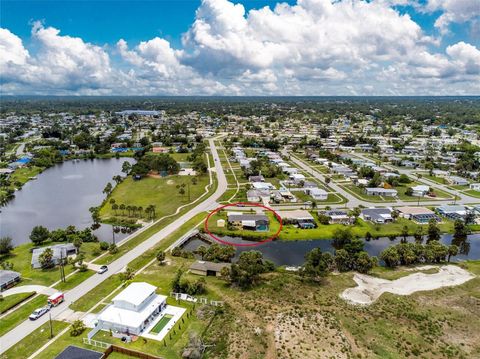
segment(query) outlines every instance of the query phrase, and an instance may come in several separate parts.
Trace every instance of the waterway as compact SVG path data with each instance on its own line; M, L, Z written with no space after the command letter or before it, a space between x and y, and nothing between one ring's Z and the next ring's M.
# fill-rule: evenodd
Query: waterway
M100 205L105 196L102 192L108 182L115 184L112 177L121 173L122 165L124 161L134 162L129 158L123 158L101 159L71 161L67 161L50 168L41 173L36 180L32 180L25 184L21 190L15 192L15 198L8 203L6 207L1 208L0 219L0 236L12 236L14 246L28 242L31 231L34 226L41 225L51 230L73 225L80 229L86 228L92 224L89 208ZM100 240L112 241L112 227L107 225L103 225L94 232ZM115 235L116 241L120 240L127 235L120 233Z
M277 265L295 266L302 265L305 259L305 254L315 248L319 248L325 252L334 252L333 240L304 240L300 241L275 241L264 243L254 247L237 247L236 259L243 251L256 250L262 252L265 258L272 261ZM466 242L459 244L460 252L456 257L452 258L452 261L460 261L468 259L480 259L480 234L469 235ZM400 238L392 241L388 238L380 238L375 240L365 241L364 249L372 256L379 256L383 250L392 245L400 243ZM193 251L201 245L206 245L205 242L196 239L192 239L181 247L186 250ZM452 244L452 234L445 234L441 237L440 242L448 245ZM244 239L238 238L224 237L225 240L234 243L248 243ZM413 241L413 238L408 238L407 241Z

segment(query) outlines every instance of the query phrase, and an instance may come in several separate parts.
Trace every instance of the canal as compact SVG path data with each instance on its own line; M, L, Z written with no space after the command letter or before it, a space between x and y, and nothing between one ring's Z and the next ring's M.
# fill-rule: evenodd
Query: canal
M302 265L305 259L305 254L315 248L319 248L323 251L332 253L336 250L333 246L333 240L303 240L301 241L275 241L264 243L254 247L237 247L236 258L244 251L257 250L263 253L265 259L271 260L277 265L295 266ZM469 235L466 242L457 244L460 250L458 255L452 258L452 261L459 261L469 259L480 259L480 234ZM383 250L392 245L400 243L400 238L392 241L388 238L380 238L375 240L365 241L364 249L372 256L379 256ZM192 239L181 247L186 250L192 251L202 245L207 245L198 239ZM448 245L452 244L452 234L445 234L441 236L440 242ZM240 238L223 237L225 240L234 243L241 243L246 241ZM413 241L413 238L408 238L408 241Z

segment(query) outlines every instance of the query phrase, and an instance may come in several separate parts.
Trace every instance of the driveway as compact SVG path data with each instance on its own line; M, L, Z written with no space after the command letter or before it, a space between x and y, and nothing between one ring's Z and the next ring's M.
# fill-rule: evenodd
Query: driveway
M25 285L23 286L17 286L9 289L1 293L3 297L22 293L36 292L38 294L48 295L49 296L59 291L54 288L38 285Z

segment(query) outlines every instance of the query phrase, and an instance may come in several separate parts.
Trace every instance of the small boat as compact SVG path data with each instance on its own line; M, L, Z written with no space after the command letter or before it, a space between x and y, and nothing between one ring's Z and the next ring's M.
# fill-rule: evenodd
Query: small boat
M39 178L36 176L31 177L29 179L31 180L35 180Z

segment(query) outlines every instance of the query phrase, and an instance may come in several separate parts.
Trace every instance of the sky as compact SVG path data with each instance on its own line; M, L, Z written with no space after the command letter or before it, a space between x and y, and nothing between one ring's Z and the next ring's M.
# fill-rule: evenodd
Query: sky
M0 93L6 95L283 95L480 95L480 0L300 0L281 2L266 0L197 0L101 1L81 0L45 1L1 0L0 8Z

